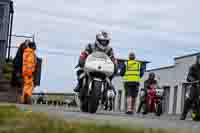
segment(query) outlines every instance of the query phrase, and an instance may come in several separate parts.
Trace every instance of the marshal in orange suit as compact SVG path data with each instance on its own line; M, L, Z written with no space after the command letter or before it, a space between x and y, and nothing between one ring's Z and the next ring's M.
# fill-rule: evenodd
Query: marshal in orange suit
M33 76L36 69L36 56L35 51L36 47L33 47L33 42L27 42L28 44L26 48L24 49L23 54L23 64L22 69L23 83L24 81L23 88L23 92L21 102L25 104L30 104L31 102L31 98L34 87L34 81L33 83L34 77L35 76Z

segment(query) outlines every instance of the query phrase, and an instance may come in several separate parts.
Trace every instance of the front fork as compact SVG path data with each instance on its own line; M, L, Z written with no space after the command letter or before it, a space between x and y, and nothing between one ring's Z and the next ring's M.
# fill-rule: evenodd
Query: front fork
M96 78L92 79L89 80L88 92L88 96L89 96L93 86L93 82L95 81L102 82L101 89L100 87L101 91L101 95L102 95L105 89L104 81L100 79Z
M93 82L95 81L102 82L102 85L100 89L101 89L101 93L99 98L101 101L102 105L106 102L107 98L107 89L110 88L111 88L111 82L109 78L107 78L104 80L97 78L92 78L88 80L88 86L87 95L90 96L90 92L91 92L93 86Z
M155 110L156 112L158 108L157 107L159 104L162 105L162 103L161 99L156 99L154 104L155 106Z

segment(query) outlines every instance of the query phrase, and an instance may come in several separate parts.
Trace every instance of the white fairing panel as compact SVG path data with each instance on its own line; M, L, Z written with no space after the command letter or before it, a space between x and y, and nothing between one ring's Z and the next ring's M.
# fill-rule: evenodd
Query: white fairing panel
M114 98L115 94L114 94L113 90L108 90L107 93L107 97L110 98Z
M87 57L85 64L85 67L84 68L86 72L93 72L97 71L98 72L102 72L106 74L107 76L111 76L114 72L114 65L110 58L104 53L102 52L95 52L91 54Z

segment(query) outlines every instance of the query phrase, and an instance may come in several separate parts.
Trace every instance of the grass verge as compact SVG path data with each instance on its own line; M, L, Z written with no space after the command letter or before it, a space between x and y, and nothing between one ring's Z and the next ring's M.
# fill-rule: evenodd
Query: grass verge
M167 130L161 129L149 129L137 128L131 129L119 127L116 127L108 125L97 125L93 123L88 123L74 122L70 121L70 122L58 119L50 119L46 114L42 113L34 113L25 111L25 112L20 111L16 106L12 105L2 105L4 106L0 106L0 133L173 133L180 132L176 129Z

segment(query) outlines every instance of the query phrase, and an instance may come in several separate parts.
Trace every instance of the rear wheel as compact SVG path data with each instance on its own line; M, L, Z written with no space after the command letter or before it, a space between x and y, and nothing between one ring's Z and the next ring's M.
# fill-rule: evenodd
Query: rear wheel
M88 109L89 113L96 113L97 110L99 105L99 99L101 92L102 82L98 81L93 81L93 87L91 91L91 93L89 97L88 105Z
M142 106L142 110L143 110L142 114L145 115L146 115L148 111L147 105L146 101Z

